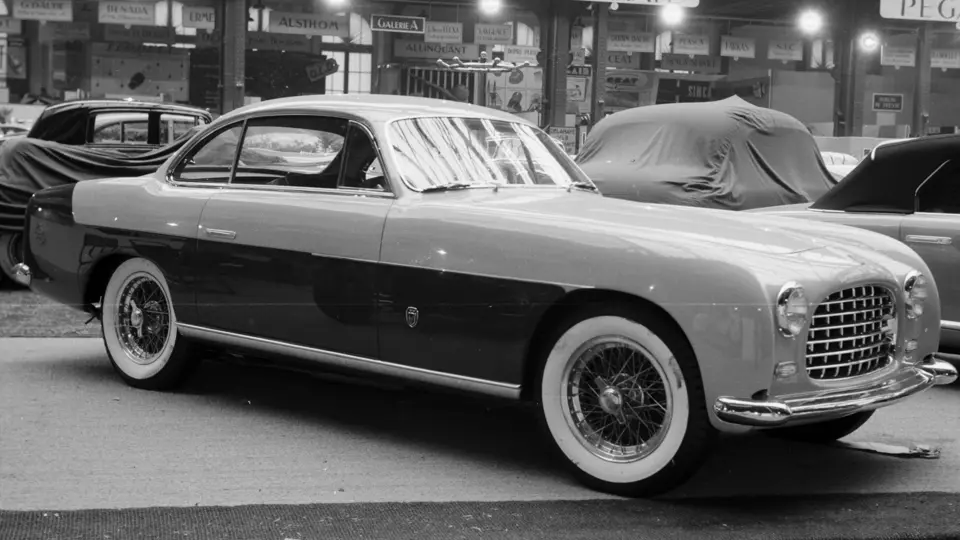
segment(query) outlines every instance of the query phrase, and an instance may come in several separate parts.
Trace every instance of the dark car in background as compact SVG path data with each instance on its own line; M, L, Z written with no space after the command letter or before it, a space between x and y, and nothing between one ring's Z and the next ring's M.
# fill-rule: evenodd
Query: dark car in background
M136 153L146 152L170 144L196 126L209 124L214 117L208 111L194 107L171 103L146 102L130 100L81 100L61 103L47 107L33 125L27 137L69 145Z

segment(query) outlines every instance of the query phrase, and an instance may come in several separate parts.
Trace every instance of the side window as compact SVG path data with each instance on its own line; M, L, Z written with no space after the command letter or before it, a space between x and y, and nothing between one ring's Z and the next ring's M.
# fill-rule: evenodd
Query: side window
M374 143L362 128L352 125L349 131L346 143L346 159L340 186L353 189L369 189L381 191L387 191L385 178L380 160L377 155Z
M325 188L329 189L338 187L344 144L348 121L329 117L311 116L288 116L284 117L258 118L248 121L233 183L244 184Z
M949 162L924 183L917 195L918 212L935 213L960 214L960 160Z
M184 136L194 127L200 124L199 116L163 113L160 116L160 144L163 145L169 144Z
M110 112L95 114L93 118L94 125L91 142L97 144L147 144L148 138L149 114L144 112Z
M178 164L173 174L175 181L184 182L227 183L230 178L242 130L242 124L237 124L224 129L214 136L202 142L191 150L189 154Z

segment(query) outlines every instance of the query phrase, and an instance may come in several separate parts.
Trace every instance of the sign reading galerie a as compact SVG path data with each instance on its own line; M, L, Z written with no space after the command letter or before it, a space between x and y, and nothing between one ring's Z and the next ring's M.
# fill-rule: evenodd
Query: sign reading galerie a
M182 22L184 27L188 27L210 30L215 30L215 9L211 7L201 6L183 6Z
M463 43L463 23L450 22L427 21L425 25L425 34L424 41L435 43Z
M149 3L130 2L120 1L100 1L98 4L98 22L106 24L139 25L148 26L152 26L156 25L155 3Z
M63 21L68 22L73 20L73 6L71 0L13 0L12 13L14 18L24 20L57 21Z
M478 44L450 44L430 43L412 40L396 39L394 45L394 55L400 58L435 59L451 59L455 57L465 60L477 59L480 55Z
M269 23L269 31L273 33L279 33L307 35L332 36L346 38L350 36L348 15L341 14L278 12L270 12Z
M379 15L375 14L371 16L371 30L376 31L415 34L424 34L426 19L423 17L401 16L395 15Z

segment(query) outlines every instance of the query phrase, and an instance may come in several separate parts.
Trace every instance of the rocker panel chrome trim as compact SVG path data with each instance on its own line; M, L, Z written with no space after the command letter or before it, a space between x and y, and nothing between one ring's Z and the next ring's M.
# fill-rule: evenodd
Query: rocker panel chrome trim
M384 362L379 360L322 350L298 345L177 322L177 329L187 337L219 343L224 345L248 348L267 353L290 356L320 364L351 369L441 386L454 389L514 400L519 399L521 390L520 385L514 385Z

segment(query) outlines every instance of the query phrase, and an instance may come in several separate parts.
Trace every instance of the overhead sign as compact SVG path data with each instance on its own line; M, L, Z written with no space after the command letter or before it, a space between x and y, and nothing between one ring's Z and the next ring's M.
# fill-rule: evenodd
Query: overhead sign
M108 24L156 26L156 5L153 3L148 3L117 1L98 1L98 22Z
M269 31L273 33L308 35L331 36L346 38L350 37L349 24L349 18L348 14L284 12L275 11L270 13L269 22Z
M885 66L906 67L915 67L916 63L916 57L917 53L915 47L907 46L896 47L884 46L881 48L880 63Z
M540 64L537 57L540 52L540 47L518 46L510 45L504 47L504 60L516 64L521 64L524 62L529 62L531 66L536 66Z
M91 36L89 23L84 22L50 22L39 27L39 39L41 42L64 41L79 41L90 40Z
M266 32L248 32L246 39L246 48L257 50L277 50L295 52L303 52L307 53L312 52L311 43L305 36L297 35L273 34Z
M665 70L674 71L686 71L710 74L719 74L721 71L721 59L717 56L699 56L692 58L685 55L671 54L663 54L661 61L660 68Z
M375 14L371 16L371 30L376 31L415 34L424 34L426 19L422 17L391 15L379 15Z
M800 40L771 40L769 43L767 57L770 60L774 60L786 62L793 61L802 61L803 57L803 42Z
M933 49L931 52L931 67L934 69L960 69L960 50L956 49Z
M21 34L21 21L10 17L0 17L0 33L11 34Z
M631 54L624 52L608 52L606 66L610 68L625 69L639 69L641 56L638 54Z
M199 6L188 6L184 5L182 13L182 22L184 27L189 27L210 30L215 29L215 10L213 7Z
M457 44L463 42L463 23L428 21L425 24L425 32L424 41L435 43L452 43Z
M430 59L450 59L457 57L463 60L469 60L478 59L480 55L479 44L450 44L430 43L412 40L396 39L394 45L394 55L403 58Z
M673 36L672 51L675 54L690 55L710 55L710 40L708 35L688 35L676 34Z
M507 45L513 43L514 28L513 25L497 24L476 24L474 27L474 42L478 44L494 44Z
M650 53L655 52L655 37L653 33L639 32L608 32L607 41L607 50L613 52Z
M73 4L72 0L13 0L12 13L14 18L24 20L55 21L63 21L68 22L73 20Z
M669 4L673 4L681 6L681 7L694 8L699 6L699 0L581 0L579 1L588 2L613 3L635 5L661 6Z
M873 111L882 112L903 112L903 94L893 94L873 93Z
M889 19L900 19L926 21L957 22L960 17L960 0L880 0L880 11L881 17Z
M749 37L721 36L721 45L720 50L721 56L736 58L748 58L753 59L756 55L756 43L754 39Z

